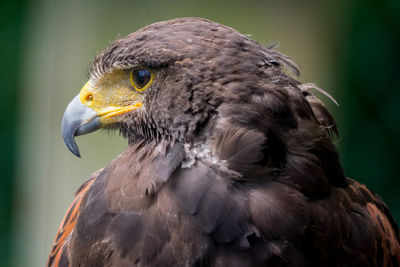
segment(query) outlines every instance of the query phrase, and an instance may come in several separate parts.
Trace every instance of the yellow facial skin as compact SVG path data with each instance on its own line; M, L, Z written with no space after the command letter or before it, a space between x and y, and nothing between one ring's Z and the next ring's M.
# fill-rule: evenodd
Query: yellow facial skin
M131 83L131 71L118 70L111 73L106 73L98 81L89 80L83 87L80 92L80 99L82 103L91 108L98 113L99 118L102 125L110 124L116 122L118 115L143 107L144 94L136 91L134 87ZM146 89L151 85L152 79L146 87Z

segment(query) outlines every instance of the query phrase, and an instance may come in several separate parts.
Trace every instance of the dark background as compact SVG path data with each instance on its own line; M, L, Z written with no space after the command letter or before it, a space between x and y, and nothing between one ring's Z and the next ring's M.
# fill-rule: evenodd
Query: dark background
M124 1L54 1L4 0L0 2L0 174L0 266L43 266L58 225L74 191L89 174L109 161L127 145L117 137L98 134L91 138L82 138L80 143L84 158L77 160L65 149L60 136L60 121L64 108L85 82L87 67L97 51L105 47L120 34L124 35L153 22L182 16L198 16L208 18L232 27L264 44L280 42L280 51L291 56L301 67L301 81L314 82L334 96L341 106L335 107L327 98L320 96L336 117L341 135L337 145L347 175L367 185L380 194L390 208L396 220L400 221L399 173L400 169L400 0L300 1Z

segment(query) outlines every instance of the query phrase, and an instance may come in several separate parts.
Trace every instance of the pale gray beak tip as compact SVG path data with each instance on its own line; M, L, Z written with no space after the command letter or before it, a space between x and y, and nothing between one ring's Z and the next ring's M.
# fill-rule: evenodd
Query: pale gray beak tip
M87 106L82 103L78 95L70 102L65 111L62 120L62 133L63 139L66 145L71 152L78 157L81 157L79 150L74 138L75 136L82 135L98 130L101 126L99 118L94 110Z

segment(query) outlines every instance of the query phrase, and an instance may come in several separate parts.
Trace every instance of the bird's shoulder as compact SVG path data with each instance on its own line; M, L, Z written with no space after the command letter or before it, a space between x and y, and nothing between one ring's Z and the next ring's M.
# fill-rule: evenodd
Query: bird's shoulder
M317 263L330 262L330 266L341 266L345 263L352 262L352 266L399 266L400 259L399 232L398 227L385 204L378 195L364 185L351 179L347 178L347 187L332 187L329 196L317 199L308 199L307 213L309 214L309 222L305 229L306 239L319 257ZM334 258L330 255L336 255Z
M348 178L349 185L347 190L352 199L353 205L359 205L362 207L363 211L367 218L365 221L368 221L372 226L373 244L376 248L377 257L375 258L377 261L376 265L383 266L400 266L400 238L398 226L390 212L387 206L379 196L372 190L367 187L367 186L356 181Z
M69 243L78 218L79 217L80 207L82 200L87 193L91 186L103 169L100 169L91 175L88 179L83 182L76 192L74 199L68 208L60 225L57 231L56 237L53 243L51 251L46 266L50 267L67 266L69 265L69 260L67 255L68 251L68 245Z

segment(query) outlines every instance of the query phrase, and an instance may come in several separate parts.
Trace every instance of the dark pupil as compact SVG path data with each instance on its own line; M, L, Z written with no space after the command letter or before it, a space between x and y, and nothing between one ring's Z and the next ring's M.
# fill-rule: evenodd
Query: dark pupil
M150 81L151 75L149 71L147 70L137 70L135 74L134 72L134 77L136 85L139 89L143 87Z

